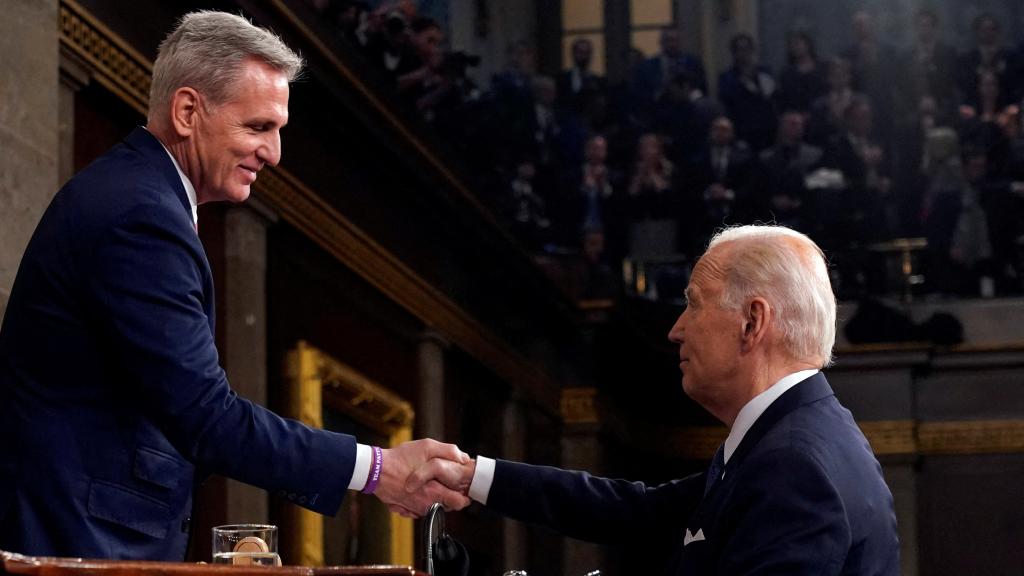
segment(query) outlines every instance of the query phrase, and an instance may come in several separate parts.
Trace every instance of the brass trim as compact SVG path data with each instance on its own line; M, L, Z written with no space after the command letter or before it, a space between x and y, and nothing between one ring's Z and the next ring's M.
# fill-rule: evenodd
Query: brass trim
M975 454L998 453L1017 453L1024 452L1024 420L991 420L985 421L940 422L920 422L917 432L921 452L928 454Z
M520 387L545 410L556 415L559 405L558 386L553 379L441 292L431 285L284 169L267 167L254 185L254 194L336 259L426 324L442 332L461 348L490 368L501 378ZM145 115L147 110L152 64L73 0L61 0L61 44L93 66L93 77L112 92ZM336 68L379 107L383 105L369 94L368 90L292 12L276 0L277 8L331 59ZM440 162L403 128L397 119L384 108L380 110L434 163ZM448 174L450 183L464 193L469 191L441 165L438 169Z
M62 0L59 9L59 37L61 45L86 61L94 71L93 77L106 88L144 115L147 111L152 72L152 64L116 34L72 0Z
M323 408L325 404L377 432L388 436L390 447L411 439L414 415L411 405L383 386L367 378L355 370L305 342L301 340L287 355L285 364L287 381L284 415L298 420L312 427L323 428ZM289 535L297 544L290 550L283 551L289 563L304 566L324 566L324 520L322 515L296 506L288 508L286 518L289 525ZM391 525L391 546L389 562L398 565L414 565L414 537L412 520L392 514L388 517Z
M936 455L968 455L1002 453L1024 453L1024 420L934 421L891 420L857 422L877 456L909 455L913 456ZM706 460L711 458L718 446L726 439L727 429L721 426L683 428L672 434L665 448L670 456L691 460Z
M599 422L597 399L597 390L593 388L567 388L562 391L560 407L560 413L565 424L594 424Z

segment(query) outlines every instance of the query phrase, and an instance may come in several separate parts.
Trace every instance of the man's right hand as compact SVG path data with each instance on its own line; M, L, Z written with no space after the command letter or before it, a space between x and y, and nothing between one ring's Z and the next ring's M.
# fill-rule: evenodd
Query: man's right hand
M473 461L453 444L445 444L429 439L424 439L404 443L390 449L383 449L380 482L374 494L394 512L406 517L421 517L435 501L442 503L447 510L459 510L469 505L470 501L463 490L453 490L440 483L429 478L415 484L415 489L409 489L407 481L425 465L436 462L446 462L454 466L459 466ZM434 469L438 465L432 464L429 469Z
M432 458L410 473L405 486L406 491L414 493L433 483L439 483L451 490L462 494L467 495L476 470L476 461L471 459L461 462L440 458Z

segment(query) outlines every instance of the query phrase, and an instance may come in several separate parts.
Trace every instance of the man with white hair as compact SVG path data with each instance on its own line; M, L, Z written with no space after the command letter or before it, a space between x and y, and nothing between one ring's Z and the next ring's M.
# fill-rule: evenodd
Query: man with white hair
M836 307L822 251L805 235L777 226L742 226L718 233L694 268L686 293L688 304L668 335L678 345L684 391L730 428L707 472L656 486L480 457L464 466L433 460L411 475L411 487L431 477L467 491L470 497L509 517L545 525L574 537L595 542L643 547L647 553L630 555L631 561L648 562L643 573L680 574L898 575L899 549L893 500L872 451L849 411L841 406L820 370L829 364L835 337Z
M160 47L154 70L147 126L136 131L69 181L50 203L23 257L0 334L0 434L4 449L0 464L0 549L34 555L183 560L188 539L193 486L211 471L267 489L313 511L334 515L349 488L375 494L395 511L415 517L437 500L457 509L470 501L435 483L414 494L403 490L408 473L429 458L469 459L454 446L427 440L404 444L389 450L358 444L352 436L308 428L239 397L230 389L215 348L212 274L197 233L197 205L213 201L244 202L262 167L276 165L281 157L280 129L288 122L289 84L301 70L303 60L273 34L229 13L203 11L187 14Z

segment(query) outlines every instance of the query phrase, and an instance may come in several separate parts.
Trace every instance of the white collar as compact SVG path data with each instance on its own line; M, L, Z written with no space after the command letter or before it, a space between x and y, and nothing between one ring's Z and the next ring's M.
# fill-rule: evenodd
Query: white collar
M728 461L749 430L760 416L766 411L768 407L784 393L795 385L819 372L817 369L809 369L790 374L782 378L770 387L752 399L740 410L725 442L724 453L724 462Z
M163 148L170 158L178 174L187 194L191 208L194 226L198 225L198 206L196 190L190 181L185 175L176 159L165 145L157 138Z

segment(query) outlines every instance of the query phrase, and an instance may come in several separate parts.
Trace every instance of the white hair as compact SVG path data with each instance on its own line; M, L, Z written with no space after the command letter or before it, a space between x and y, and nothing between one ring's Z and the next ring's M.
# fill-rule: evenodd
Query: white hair
M255 57L285 74L291 83L302 70L304 60L273 33L254 25L244 17L224 12L203 10L189 13L183 16L174 30L161 42L154 66L150 95L150 120L154 111L165 111L175 91L186 86L198 90L215 105L227 102L233 94L241 69L241 64L246 58Z
M724 264L726 281L720 305L727 309L742 309L756 296L764 297L775 311L775 320L782 335L783 344L796 359L813 361L823 368L832 363L832 352L836 335L836 300L830 284L825 256L819 247L804 234L781 226L765 225L750 225L727 228L716 233L709 243L708 252L716 246L734 242L741 243Z

